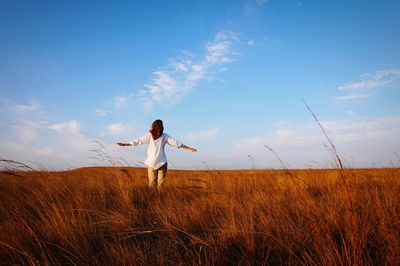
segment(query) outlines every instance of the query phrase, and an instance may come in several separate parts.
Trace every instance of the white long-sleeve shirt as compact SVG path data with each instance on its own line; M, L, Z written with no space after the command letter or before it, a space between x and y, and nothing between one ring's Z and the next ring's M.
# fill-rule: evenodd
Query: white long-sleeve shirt
M144 163L149 167L155 169L159 168L167 162L167 160L164 149L166 143L174 147L179 148L183 145L180 142L165 133L160 137L156 140L154 140L150 132L145 135L129 142L133 147L135 147L144 144L148 144L147 157Z

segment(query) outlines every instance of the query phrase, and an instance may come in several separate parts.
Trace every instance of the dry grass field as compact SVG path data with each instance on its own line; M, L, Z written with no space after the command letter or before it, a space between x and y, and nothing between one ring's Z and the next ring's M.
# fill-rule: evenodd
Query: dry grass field
M158 265L289 265L400 265L400 169L297 170L195 171L172 170L168 172L165 190L159 199L156 192L147 190L147 173L145 169L120 167L98 167L59 172L35 171L4 171L0 173L0 264L5 265L13 264L24 265Z

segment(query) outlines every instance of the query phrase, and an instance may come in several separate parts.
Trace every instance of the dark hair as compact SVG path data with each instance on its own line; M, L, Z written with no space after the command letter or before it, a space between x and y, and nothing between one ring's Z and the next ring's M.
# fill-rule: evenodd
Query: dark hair
M149 132L150 132L154 140L155 140L162 136L164 129L162 120L158 119L157 118L152 124L151 128Z

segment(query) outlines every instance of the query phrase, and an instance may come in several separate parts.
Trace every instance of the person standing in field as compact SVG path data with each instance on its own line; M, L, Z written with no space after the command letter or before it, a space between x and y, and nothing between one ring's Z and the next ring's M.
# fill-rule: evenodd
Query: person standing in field
M167 170L167 160L166 155L164 149L166 143L173 147L186 149L193 152L197 152L197 149L187 146L181 143L164 132L164 129L162 120L156 119L152 124L151 128L147 134L143 136L128 142L129 143L117 143L117 145L122 146L131 146L136 147L144 144L148 144L147 155L147 159L145 160L145 164L148 168L149 187L154 188L157 184L158 191L160 192L166 176Z

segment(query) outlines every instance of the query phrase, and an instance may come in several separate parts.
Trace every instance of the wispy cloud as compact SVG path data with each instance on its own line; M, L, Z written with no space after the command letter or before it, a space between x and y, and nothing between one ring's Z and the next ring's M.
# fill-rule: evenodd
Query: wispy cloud
M64 123L58 123L48 126L48 128L56 132L60 133L75 134L80 132L80 123L75 120L71 120L71 121Z
M96 107L95 112L98 116L104 117L112 113L112 112L113 111L102 108L97 108Z
M336 100L341 101L346 101L360 99L364 99L373 97L376 94L374 93L368 93L366 94L352 94L343 96L339 96L335 97Z
M228 63L234 61L231 55L233 53L231 50L233 42L239 42L239 34L231 32L220 32L215 35L214 39L206 44L206 53L205 57L206 61L206 65L211 65Z
M87 135L89 134L82 132L82 125L77 121L73 119L67 122L59 123L52 124L46 127L45 129L55 133L55 140L62 140L62 144L64 149L68 149L72 148L74 152L87 152L90 148L90 141L93 139Z
M37 100L33 99L29 100L27 103L18 103L12 100L6 98L0 97L0 108L13 112L28 113L31 111L37 111L43 106Z
M373 73L365 73L360 76L360 81L348 83L344 85L338 87L338 90L352 90L375 89L387 87L392 85L394 81L400 78L400 69L389 69L387 70L380 70Z
M389 163L392 152L399 147L400 141L398 137L400 133L400 117L396 116L390 116L386 117L360 117L336 120L322 120L321 122L338 149L339 153L347 159L353 156L359 161L368 161L376 154L381 154L380 162L373 161L377 163ZM304 167L304 164L320 157L329 159L328 154L323 145L326 144L326 140L318 127L313 123L300 123L286 122L276 124L276 128L272 131L263 135L254 136L237 140L233 145L235 154L252 154L256 157L267 156L268 152L263 145L269 145L293 163L301 164L299 166Z
M240 34L228 31L223 31L217 33L212 40L207 42L204 47L205 53L200 60L194 62L194 56L185 51L180 57L171 59L168 65L154 72L151 81L148 83L144 84L144 89L140 90L139 95L147 109L152 107L155 104L163 104L167 103L172 104L178 102L189 93L202 80L206 79L209 74L210 68L227 64L235 60L235 51L233 51L233 45L240 42Z
M102 139L104 145L115 141L113 136L99 133L91 133L83 130L89 130L84 122L76 119L58 120L54 120L54 115L50 115L48 109L40 104L36 101L23 102L23 103L0 97L0 113L4 114L0 119L0 149L3 157L15 159L29 164L42 163L47 166L64 168L87 165L93 162L87 159L91 155L90 151L95 146L91 141L97 139ZM131 129L124 124L122 124L124 130ZM110 144L110 148L116 145Z
M343 101L371 98L375 95L376 90L392 86L394 82L400 78L400 69L388 69L384 70L380 70L373 73L365 73L360 76L360 81L351 82L337 87L338 90L343 91L347 91L350 93L347 95L335 97L336 100ZM369 91L369 93L365 93L365 91ZM363 91L364 93L360 92Z
M38 109L42 106L35 100L30 100L28 104L15 104L15 107L17 111L25 112L26 111L33 111Z
M335 120L325 120L321 121L324 128L337 144L349 143L353 143L364 140L367 141L395 140L398 142L396 135L400 134L400 117L367 117L362 118ZM311 145L316 145L321 144L326 141L317 126L313 123L294 123L286 122L276 124L276 128L272 134L263 137L257 136L241 140L235 143L237 147L251 146L253 148L258 145L265 144L273 144L280 147L285 147L298 148Z
M106 134L107 134L111 136L121 136L132 135L132 131L133 133L135 129L135 127L133 124L129 123L111 123L106 126Z
M109 100L101 107L95 108L94 110L95 114L101 117L105 117L109 115L114 114L120 111L125 111L129 108L133 98L133 94L126 94L124 95L119 95L115 96Z
M132 95L121 95L119 96L115 96L114 99L114 108L117 109L122 109L127 107L128 105L129 100L131 96Z
M208 140L213 138L219 133L220 129L216 127L208 129L197 131L199 132L194 132L187 134L182 137L183 140L192 141L201 141Z
M108 133L111 135L119 135L123 133L124 131L123 125L120 123L115 123L107 125L106 130L107 128Z
M27 120L19 120L17 126L16 125L17 134L19 138L25 141L29 141L37 138L39 134L39 130L42 128L41 124L35 121Z
M32 141L40 137L40 131L46 123L45 119L43 115L42 105L36 100L31 100L26 103L21 103L5 98L0 98L0 111L3 115L0 118L0 124L3 128L4 132L12 132L13 136L19 141Z

